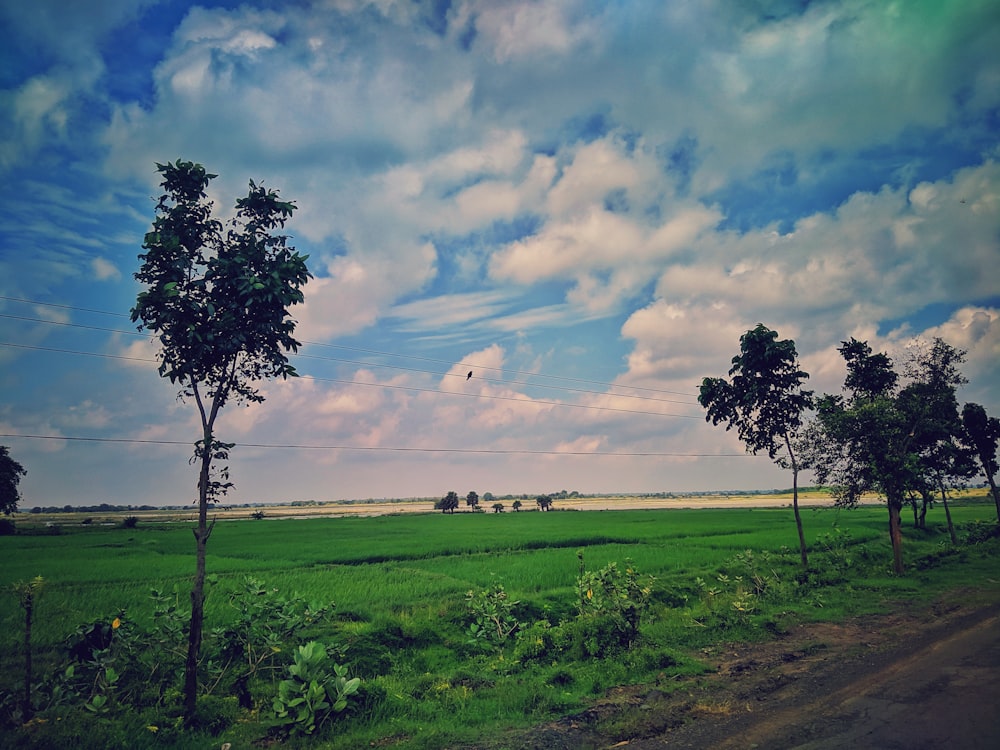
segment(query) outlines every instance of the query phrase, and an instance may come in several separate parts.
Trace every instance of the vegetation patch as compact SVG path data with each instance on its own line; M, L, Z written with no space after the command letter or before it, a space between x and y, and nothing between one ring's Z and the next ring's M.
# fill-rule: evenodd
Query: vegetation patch
M881 508L814 510L806 527L810 566L803 570L789 510L649 510L595 513L428 514L365 519L243 520L218 524L208 559L204 649L195 719L186 729L181 698L189 605L189 529L144 520L128 540L113 526L79 525L61 538L15 534L0 546L6 596L0 597L0 741L8 747L40 747L62 742L75 747L193 747L284 743L319 748L392 747L403 748L486 747L487 737L512 743L526 728L572 716L594 731L629 733L628 726L666 726L686 714L651 717L678 687L706 672L721 644L771 638L801 624L884 610L896 599L918 600L994 573L998 546L991 504L954 502L951 511L960 534L955 545L939 518L906 530L908 577L895 576ZM30 604L30 721L26 721L24 683L26 606ZM794 664L807 663L827 642L820 640L781 653ZM407 539L405 559L367 561ZM635 711L630 719L601 708L610 700ZM707 701L694 713L713 714L725 708ZM746 659L730 667L758 670Z

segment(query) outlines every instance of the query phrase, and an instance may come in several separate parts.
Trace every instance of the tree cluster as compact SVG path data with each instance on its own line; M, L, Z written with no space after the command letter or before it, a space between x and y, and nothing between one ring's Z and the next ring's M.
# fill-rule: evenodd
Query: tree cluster
M707 409L706 420L737 430L749 453L766 451L772 460L793 472L793 502L803 567L808 567L807 550L798 508L798 471L812 468L820 484L833 486L838 503L850 507L867 494L878 494L887 501L894 568L898 575L903 572L900 511L908 502L913 508L917 526L922 524L928 507L940 497L954 542L955 536L948 507L948 491L983 473L990 485L1000 524L1000 501L993 478L997 471L997 446L1000 439L1000 421L972 402L959 411L957 389L967 382L958 368L966 354L939 338L916 350L899 373L887 353L875 353L866 342L850 339L838 348L848 367L842 394L815 397L800 387L808 375L797 365L794 341L777 339L777 333L761 324L741 337L741 353L733 358L728 378L703 378L698 401ZM803 415L815 408L815 415L807 422Z
M460 507L461 499L455 491L449 491L446 495L435 502L434 509L447 514L452 514ZM479 503L481 498L476 491L470 491L465 498L466 506L474 512L481 510ZM534 499L540 511L549 511L553 505L553 499L548 495L539 495ZM494 502L490 507L496 513L504 513L505 506L500 502ZM511 506L516 513L524 506L520 499L515 499ZM482 498L487 502L495 499L492 493L485 493Z
M966 354L940 339L915 352L899 373L887 353L875 353L866 342L851 339L838 348L848 367L842 394L823 396L816 404L817 415L801 441L819 481L834 486L839 504L855 505L864 494L876 493L887 501L895 573L903 573L901 511L908 502L916 509L919 500L923 509L916 517L918 525L936 496L943 502L953 542L955 538L948 507L948 491L967 482L982 471L991 483L996 469L989 456L995 456L999 431L996 418L989 419L980 405L969 403L960 413L956 390L967 382L958 368ZM1000 522L1000 502L994 494ZM983 452L980 456L976 443L982 443Z

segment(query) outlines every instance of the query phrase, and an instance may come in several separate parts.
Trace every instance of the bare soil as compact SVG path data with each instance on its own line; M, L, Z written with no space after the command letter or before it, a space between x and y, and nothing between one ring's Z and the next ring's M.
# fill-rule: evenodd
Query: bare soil
M494 741L483 747L525 750L578 750L612 748L659 750L684 748L833 750L841 748L991 750L1000 747L1000 591L992 580L986 588L955 591L930 604L900 603L891 614L857 617L842 623L805 623L766 643L723 644L695 655L714 670L706 676L617 689L583 713Z

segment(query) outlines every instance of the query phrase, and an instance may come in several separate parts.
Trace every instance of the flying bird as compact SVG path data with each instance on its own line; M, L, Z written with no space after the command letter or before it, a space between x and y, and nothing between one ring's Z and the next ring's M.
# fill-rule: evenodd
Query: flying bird
M470 370L467 376L467 380L471 379L473 372L471 371Z

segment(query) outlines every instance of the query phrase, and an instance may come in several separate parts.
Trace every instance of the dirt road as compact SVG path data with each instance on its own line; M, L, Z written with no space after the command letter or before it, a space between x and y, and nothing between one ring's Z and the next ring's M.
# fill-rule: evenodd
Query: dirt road
M842 624L803 624L770 643L721 645L704 657L717 670L707 677L658 687L624 688L581 715L542 727L511 742L522 750L605 748L632 750L671 750L683 748L832 750L836 749L963 750L1000 748L1000 594L993 585L988 592L960 591L931 605L903 606L894 614L856 618Z

